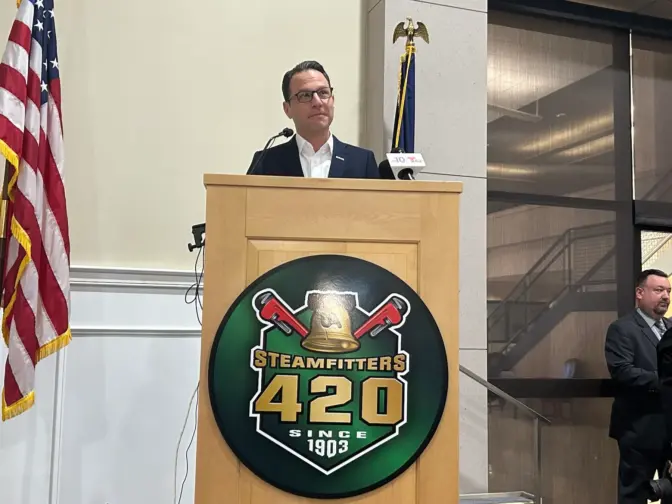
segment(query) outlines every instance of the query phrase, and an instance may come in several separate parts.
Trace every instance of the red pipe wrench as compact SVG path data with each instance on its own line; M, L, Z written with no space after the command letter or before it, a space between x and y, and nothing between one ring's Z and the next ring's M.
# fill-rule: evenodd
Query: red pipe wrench
M266 292L255 297L255 305L261 318L266 321L271 323L288 336L293 332L297 332L302 337L308 336L308 330L292 313L290 309L285 305L283 301L272 292Z
M401 296L393 295L382 307L375 312L354 332L354 336L358 339L369 332L371 337L375 337L386 328L400 324L409 310L409 305Z

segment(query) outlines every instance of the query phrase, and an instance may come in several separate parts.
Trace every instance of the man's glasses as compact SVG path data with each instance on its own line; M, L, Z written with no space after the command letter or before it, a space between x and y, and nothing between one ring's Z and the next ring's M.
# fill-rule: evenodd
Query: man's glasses
M321 88L316 90L310 91L300 91L294 95L299 103L307 103L312 101L314 93L323 101L325 101L332 97L333 92L333 88L328 87L326 88Z

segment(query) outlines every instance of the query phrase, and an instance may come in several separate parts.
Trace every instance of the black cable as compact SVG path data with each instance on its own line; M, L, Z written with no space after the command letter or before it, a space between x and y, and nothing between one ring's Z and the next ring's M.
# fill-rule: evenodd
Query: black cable
M197 256L194 265L195 283L190 286L185 293L185 303L190 304L195 303L196 316L200 326L202 327L202 322L199 311L199 306L202 311L203 307L201 296L201 285L204 271L205 251L205 240L203 246L199 248ZM188 454L193 442L197 429L198 407L199 400L198 395L198 391L200 384L200 380L196 388L196 401L194 419L194 426L189 444L186 449L185 455L186 461L186 468L184 477L182 483L177 504L181 503L184 488L189 472L189 463ZM201 263L201 272L198 271L198 264L202 253L203 257ZM183 431L178 442L178 450L181 442ZM188 297L193 289L193 298ZM191 403L189 408L191 410ZM189 415L189 410L187 416Z
M186 467L185 474L184 478L182 482L178 500L177 504L181 503L184 487L188 476L189 470L189 461L188 454L193 442L196 433L196 429L198 413L199 398L197 394L196 398L195 415L195 420L194 427L190 441L185 452Z
M204 265L205 245L198 249L198 253L194 265L195 283L190 286L185 293L185 303L190 304L195 303L196 316L199 323L202 327L202 323L199 308L202 312L203 306L201 296L201 286L204 270ZM201 263L201 270L199 274L198 270L198 263L203 253L203 259ZM193 297L189 297L192 290L194 290Z

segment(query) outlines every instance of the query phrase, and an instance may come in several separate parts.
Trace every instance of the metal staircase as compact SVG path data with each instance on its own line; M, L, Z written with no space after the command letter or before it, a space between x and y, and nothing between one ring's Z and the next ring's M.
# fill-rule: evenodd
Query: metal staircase
M569 229L560 236L521 279L504 300L500 302L488 317L489 376L497 376L502 372L510 369L560 323L571 312L583 311L612 310L615 302L615 221Z
M498 376L514 366L570 313L589 311L613 311L616 304L615 243L615 221L569 229L560 236L514 287L504 300L498 303L487 318L489 362L489 376ZM671 235L662 234L658 237L654 237L645 249L643 261L645 265L671 245Z

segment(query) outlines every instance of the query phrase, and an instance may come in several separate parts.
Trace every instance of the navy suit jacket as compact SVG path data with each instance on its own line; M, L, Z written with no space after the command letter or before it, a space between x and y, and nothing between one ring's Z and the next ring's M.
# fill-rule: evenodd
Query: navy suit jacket
M347 178L376 179L380 178L378 166L372 151L344 143L333 136L333 151L328 178ZM304 177L295 135L288 142L268 149L264 158L255 171L254 175L288 176ZM261 154L261 151L256 151L248 170L248 175Z

